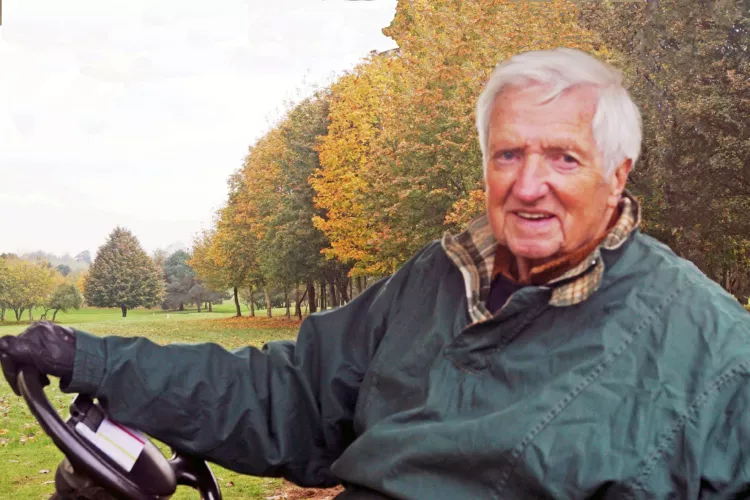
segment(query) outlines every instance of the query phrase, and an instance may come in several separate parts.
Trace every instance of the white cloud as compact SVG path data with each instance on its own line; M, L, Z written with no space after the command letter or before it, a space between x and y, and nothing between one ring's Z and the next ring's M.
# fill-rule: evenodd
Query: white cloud
M214 211L223 204L227 177L240 165L248 146L266 130L285 100L314 84L326 84L339 72L351 68L371 50L385 50L395 45L380 32L393 18L396 0L355 1L333 0L220 0L215 3L195 0L66 0L5 0L0 37L0 211L3 222L0 252L40 249L58 253L97 249L116 225L129 227L149 251L177 241L189 242L196 231L209 225Z

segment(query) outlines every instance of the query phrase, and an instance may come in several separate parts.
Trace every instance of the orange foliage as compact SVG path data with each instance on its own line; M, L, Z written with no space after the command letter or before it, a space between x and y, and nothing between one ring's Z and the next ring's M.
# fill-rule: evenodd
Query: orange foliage
M576 2L565 0L534 2L495 0L460 2L445 0L400 0L393 23L383 31L400 45L397 52L373 57L333 85L328 134L320 142L320 169L311 180L315 189L317 206L326 210L327 217L314 220L332 243L326 255L355 264L352 275L382 275L393 271L422 246L447 230L459 230L484 208L481 157L474 127L476 99L494 66L517 52L561 46L576 47L596 53L594 35L578 26Z

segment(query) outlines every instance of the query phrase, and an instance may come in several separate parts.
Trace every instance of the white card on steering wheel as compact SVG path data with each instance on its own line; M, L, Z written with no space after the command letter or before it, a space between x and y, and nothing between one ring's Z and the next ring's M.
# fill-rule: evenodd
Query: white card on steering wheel
M140 432L121 425L104 418L95 432L82 422L77 423L75 427L76 431L128 472L130 472L145 446L147 438Z

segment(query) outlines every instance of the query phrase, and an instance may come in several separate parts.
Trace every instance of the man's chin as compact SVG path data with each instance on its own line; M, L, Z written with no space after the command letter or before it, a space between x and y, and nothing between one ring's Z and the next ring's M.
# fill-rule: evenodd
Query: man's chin
M522 258L531 261L535 267L536 266L555 259L559 248L544 247L531 245L532 246L512 245L508 248L516 258Z

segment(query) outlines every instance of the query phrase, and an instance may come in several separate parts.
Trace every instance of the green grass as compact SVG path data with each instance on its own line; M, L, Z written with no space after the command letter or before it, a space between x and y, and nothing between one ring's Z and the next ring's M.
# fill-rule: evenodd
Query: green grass
M199 316L195 308L187 309L183 311L164 311L160 309L150 309L139 308L127 311L127 317L123 319L120 308L84 308L67 312L69 313L58 312L54 322L67 325L80 325L92 323L110 322L121 323L126 322L130 323L143 321L166 320L176 318L189 317L193 319L215 319L235 316L236 312L233 302L226 301L222 304L213 306L211 314L203 309ZM20 321L16 322L13 311L6 311L6 322L0 322L0 335L20 333L32 323L29 319L28 312L24 312ZM282 318L285 314L285 308L273 308L272 315L276 318ZM42 308L35 308L33 316L35 322L39 320L43 312ZM258 317L266 317L266 310L255 311ZM243 304L242 309L243 316L248 316L249 312ZM53 314L49 313L47 319L51 320Z
M269 323L263 320L239 322L227 319L234 315L233 303L226 302L211 313L188 311L178 313L139 309L128 312L128 317L122 319L120 309L86 308L57 316L57 322L99 335L145 336L158 343L183 342L216 342L230 348L248 345L260 346L268 340L294 338L298 327L281 319ZM14 395L4 378L0 376L0 499L47 499L53 492L54 471L63 456L41 429L20 397ZM282 483L279 479L257 478L236 474L218 466L212 465L226 499L266 498ZM67 418L67 408L74 396L60 392L56 378L46 389L47 396L63 418ZM21 333L28 325L27 321L23 323L0 324L0 335ZM181 486L173 499L198 499L198 494L193 490ZM283 318L284 309L273 310L274 317ZM260 317L265 319L265 311L260 311ZM157 443L165 453L167 448Z

